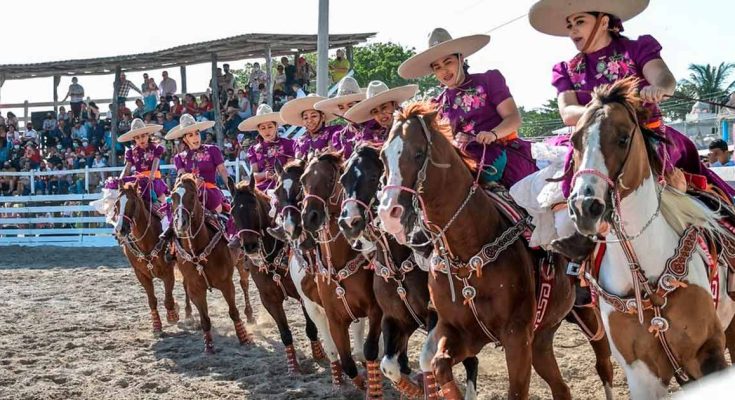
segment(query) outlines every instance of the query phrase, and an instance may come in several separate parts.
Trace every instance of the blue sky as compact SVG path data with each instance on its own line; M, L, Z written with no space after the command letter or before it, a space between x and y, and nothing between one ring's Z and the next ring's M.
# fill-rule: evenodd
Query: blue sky
M24 63L127 54L156 50L183 44L254 32L277 33L316 33L318 0L242 1L216 2L212 11L205 8L211 3L197 1L158 2L127 0L124 8L107 10L104 1L77 0L72 3L16 1L3 2L3 44L0 63ZM330 29L332 33L379 32L375 40L396 42L421 49L425 48L427 35L436 26L444 27L454 36L482 33L526 13L533 1L423 0L419 1L372 0L367 1L331 0ZM633 37L643 34L653 34L664 46L663 56L678 79L686 77L688 63L735 62L735 2L724 0L651 0L651 5L642 15L626 24L626 35ZM576 50L568 39L545 36L532 29L525 17L493 32L490 45L469 59L471 71L482 72L491 68L498 69L504 74L518 104L535 108L556 94L550 85L551 69L554 63L571 58ZM51 100L51 78L6 82L1 91L2 103ZM89 96L110 97L112 76L80 78ZM208 83L209 66L201 65L187 69L189 91L203 91ZM69 83L69 78L63 78L59 90L62 98ZM127 77L136 83L140 82L142 73L130 73ZM212 12L221 14L215 21L201 19ZM161 71L149 71L159 80ZM178 80L179 74L177 69L170 74Z

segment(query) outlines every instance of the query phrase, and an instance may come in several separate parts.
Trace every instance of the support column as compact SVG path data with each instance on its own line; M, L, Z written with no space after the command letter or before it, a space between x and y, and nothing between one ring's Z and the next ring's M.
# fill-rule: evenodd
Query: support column
M24 103L24 119L26 125L30 119L29 118L29 104L28 100L25 100ZM18 130L21 128L18 126L17 125L16 130Z
M54 114L57 115L58 111L58 86L60 82L60 77L59 75L55 75L54 77L53 75L53 106Z
M3 85L4 85L6 78L6 77L5 73L1 73L3 74L0 74L0 93ZM0 98L1 100L1 95Z
M265 66L267 74L267 81L266 85L267 95L267 104L272 107L273 103L273 74L272 55L271 48L270 44L266 44L265 49ZM252 114L255 115L255 112Z
M121 82L120 80L121 66L117 65L115 68L115 72L113 88L112 103L113 104L110 130L111 132L111 153L110 166L117 166L117 149L116 149L118 133L118 109L119 105L117 96Z
M216 139L217 143L220 148L224 148L224 138L221 119L219 96L219 90L217 78L217 57L216 53L211 53L211 85L213 110L215 121L214 130L215 128Z
M328 95L329 81L328 67L329 29L329 0L319 0L318 33L317 50L318 54L317 63L317 94L325 97Z
M180 68L181 92L181 99L182 105L184 100L183 97L187 92L187 84L186 69L186 65L181 65Z

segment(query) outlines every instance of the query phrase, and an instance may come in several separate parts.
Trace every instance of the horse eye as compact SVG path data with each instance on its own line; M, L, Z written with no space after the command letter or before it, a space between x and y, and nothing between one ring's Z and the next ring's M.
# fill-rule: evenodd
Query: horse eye
M619 137L618 141L618 145L622 147L627 147L630 141L630 136L628 135L623 136Z
M415 156L415 159L420 161L421 159L422 161L425 155L423 151L418 151Z

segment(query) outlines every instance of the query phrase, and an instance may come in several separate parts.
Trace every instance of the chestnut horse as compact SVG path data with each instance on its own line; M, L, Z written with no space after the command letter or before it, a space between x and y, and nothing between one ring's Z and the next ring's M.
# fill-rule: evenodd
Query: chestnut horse
M288 269L288 247L283 241L275 239L266 233L266 229L273 226L273 220L268 215L270 206L268 197L255 187L255 178L250 178L249 183L243 182L236 185L230 181L229 189L233 196L232 213L244 251L250 265L250 273L257 288L263 305L276 323L286 352L289 373L299 373L300 369L293 344L293 338L282 303L289 297L301 300ZM311 342L312 352L315 360L325 359L325 355L318 338L317 328L302 305L306 323L306 332Z
M424 389L411 380L407 351L409 338L419 327L428 332L435 326L437 319L436 312L429 309L428 272L414 259L411 248L398 244L393 237L387 236L376 227L375 212L380 179L384 171L379 149L367 144L358 147L346 162L345 171L340 179L345 193L339 220L340 229L356 250L372 253L375 272L373 287L377 301L384 313L381 326L385 353L381 362L381 369L403 395L414 397L421 394ZM466 371L468 389L476 386L478 361L476 357L469 357L463 361Z
M158 312L153 279L158 278L164 282L164 305L167 311L166 321L172 324L178 322L179 318L178 311L172 294L175 281L174 274L175 262L165 260L164 254L166 250L165 241L158 238L162 231L161 220L157 213L152 210L152 204L146 204L139 193L139 189L137 183L127 183L120 190L120 194L115 205L115 213L118 217L114 230L123 251L128 259L138 280L144 288L148 299L154 333L159 334L162 330L162 323ZM187 294L185 310L187 318L191 317L191 305Z
M233 321L238 339L241 344L252 343L252 339L245 328L236 305L234 285L232 279L235 265L239 260L235 259L227 245L227 241L215 216L209 215L199 198L196 177L191 174L183 174L178 180L171 195L173 210L174 243L179 268L183 276L186 290L199 312L202 329L204 333L205 353L214 354L214 346L211 333L211 323L208 312L206 291L214 288L219 289L228 304L230 317Z
M725 368L724 349L726 338L722 328L732 324L735 305L726 293L725 267L717 264L716 244L732 243L730 234L721 229L716 221L717 216L690 197L668 188L662 176L664 166L657 153L657 146L665 139L642 125L643 109L636 93L637 81L628 79L596 89L572 137L575 172L568 201L573 222L579 232L607 244L598 272L587 274L600 298L600 306L614 356L624 369L633 399L648 399L665 397L672 377L682 384ZM720 300L717 307L712 298Z
M425 103L413 103L398 114L381 155L386 168L387 184L383 189L378 212L383 228L404 244L417 233L424 233L434 247L429 284L432 302L439 316L438 325L430 333L421 356L421 366L426 374L434 373L444 396L450 400L462 397L452 375L452 366L468 357L477 355L486 344L493 343L504 346L509 378L508 399L528 399L531 365L548 384L555 399L567 399L571 397L569 388L563 380L553 352L553 337L561 322L570 311L574 300L574 289L563 268L553 268L560 260L546 263L544 268L537 267L548 256L531 251L521 237L526 227L524 221L513 223L500 212L501 205L482 190L468 167L468 161L450 142L453 133L448 125L440 122L432 105ZM549 296L537 305L537 300L548 287L537 285L536 276L544 276L546 281L553 281L553 288Z
M377 302L372 287L373 273L369 268L369 261L359 252L355 251L340 233L337 221L341 208L342 187L339 181L342 171L342 158L340 154L327 153L319 155L314 155L308 163L301 180L304 195L301 216L303 227L307 233L318 240L320 265L317 282L321 299L328 318L329 329L340 356L340 360L345 373L352 379L356 386L362 387L364 382L358 372L350 349L349 326L359 318L368 317L368 331L363 348L363 353L366 360L368 380L366 397L371 398L382 398L382 377L377 360L379 351L380 326L382 318L382 311Z

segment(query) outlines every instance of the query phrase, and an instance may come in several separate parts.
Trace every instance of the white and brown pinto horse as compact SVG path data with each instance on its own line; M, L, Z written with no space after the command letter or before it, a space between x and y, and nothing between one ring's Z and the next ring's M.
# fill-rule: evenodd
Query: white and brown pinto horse
M434 248L429 279L430 296L439 316L438 325L430 333L421 355L420 364L425 374L434 374L445 398L458 399L461 395L452 375L452 366L477 354L490 342L504 346L509 379L508 399L528 399L531 365L550 386L555 399L571 399L570 390L563 380L553 352L553 337L561 322L571 309L574 301L573 288L563 268L553 268L546 275L555 282L549 297L537 304L542 295L536 283L537 265L544 257L530 250L522 238L524 224L512 222L501 213L499 204L479 187L468 166L468 162L449 141L452 135L450 127L440 122L433 106L427 103L413 103L395 116L395 122L382 152L387 178L378 211L383 228L405 244L419 231L430 237ZM539 313L539 305L546 309Z
M623 80L597 89L573 136L575 174L568 202L573 222L580 233L597 239L607 245L596 276L589 277L598 296L604 323L615 358L624 368L632 399L654 399L666 396L669 382L673 376L682 384L725 368L723 327L731 324L734 303L727 297L723 273L717 283L718 266L710 256L713 245L706 239L712 235L716 238L726 234L717 227L716 216L695 200L669 188L660 176L663 170L656 149L662 138L641 126L641 101L635 94L636 80ZM718 282L721 290L714 290L714 297L719 297L719 308L715 308L712 289Z

